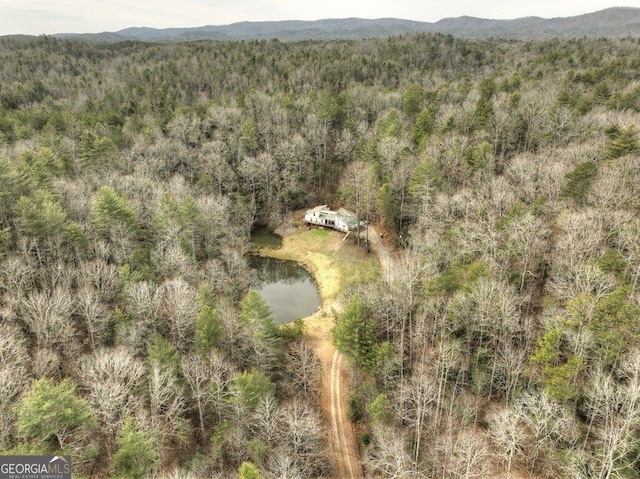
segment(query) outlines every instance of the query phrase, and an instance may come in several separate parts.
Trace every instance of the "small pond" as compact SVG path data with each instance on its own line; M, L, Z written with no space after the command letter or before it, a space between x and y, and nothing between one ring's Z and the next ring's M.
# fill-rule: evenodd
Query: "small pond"
M268 227L264 226L258 226L253 229L251 233L251 237L250 241L252 248L269 248L276 249L282 247L282 238L271 231Z
M251 289L260 292L273 311L276 324L288 323L298 318L309 316L314 313L320 305L320 297L315 283L311 275L297 263L290 261L284 261L265 257L251 256L248 260L250 266L255 273L254 280Z

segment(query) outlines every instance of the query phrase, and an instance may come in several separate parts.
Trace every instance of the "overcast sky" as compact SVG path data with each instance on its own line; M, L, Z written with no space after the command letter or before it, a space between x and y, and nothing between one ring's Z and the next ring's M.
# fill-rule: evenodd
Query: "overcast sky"
M317 1L285 0L45 0L0 0L0 35L23 33L23 34L84 33L115 31L132 26L145 26L158 28L175 27L193 27L207 25L222 25L242 21L283 20L292 19L307 20L354 17L370 18L391 17L433 22L442 18L468 15L486 18L514 18L533 15L547 18L588 13L616 5L615 0L324 0ZM626 0L626 4L637 2Z

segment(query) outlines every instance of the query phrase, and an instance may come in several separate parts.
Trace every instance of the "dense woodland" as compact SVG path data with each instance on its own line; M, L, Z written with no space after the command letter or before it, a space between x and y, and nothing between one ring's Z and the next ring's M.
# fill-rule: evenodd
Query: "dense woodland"
M250 277L245 255L250 231L255 224L274 225L293 210L321 203L346 206L394 235L402 251L390 275L348 290L334 332L335 345L350 356L356 381L348 412L359 432L366 474L381 477L473 478L515 472L526 477L623 478L640 477L640 218L640 137L640 43L636 40L466 41L449 36L420 34L380 40L285 43L274 41L94 45L46 38L0 38L0 451L15 453L65 452L73 455L78 477L224 477L309 478L332 474L317 396L320 380L319 363L298 326L277 328L261 296L247 292Z

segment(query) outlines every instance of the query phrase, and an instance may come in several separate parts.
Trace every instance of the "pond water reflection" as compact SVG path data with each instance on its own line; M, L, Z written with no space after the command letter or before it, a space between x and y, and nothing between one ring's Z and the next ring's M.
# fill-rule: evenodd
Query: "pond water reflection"
M309 316L314 313L320 305L319 293L311 275L298 264L291 261L284 261L265 257L251 256L248 261L250 266L255 273L255 277L250 289L260 292L273 311L276 324L288 323L298 318Z
M276 249L282 247L282 238L271 231L268 227L262 226L258 226L253 229L251 233L251 243L252 247L257 248L272 248Z

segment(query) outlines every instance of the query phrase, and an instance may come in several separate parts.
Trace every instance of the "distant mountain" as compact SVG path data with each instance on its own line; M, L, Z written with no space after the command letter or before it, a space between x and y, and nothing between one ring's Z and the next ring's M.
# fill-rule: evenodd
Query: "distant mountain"
M476 38L498 37L513 39L577 38L582 37L640 37L640 8L624 7L615 7L596 12L572 17L546 19L538 17L528 17L511 20L492 20L470 17L460 17L441 20L435 23L433 31L452 34L456 36Z
M434 23L389 18L373 19L350 18L308 21L243 22L220 26L213 25L191 28L173 28L159 29L144 27L132 27L114 33L108 32L96 34L56 34L55 37L102 42L114 42L130 40L148 42L179 42L209 39L221 40L277 39L285 41L378 38L416 32L438 32L466 38L483 38L496 37L512 39L529 39L595 37L640 37L640 8L624 7L615 7L596 12L572 17L546 19L538 17L528 17L509 20L484 19L466 16L442 19Z
M143 27L132 27L113 33L108 32L95 34L56 34L55 37L104 42L132 40L148 42L177 42L207 39L218 40L278 39L286 41L341 39L381 38L404 33L431 31L434 24L407 20L382 18L373 20L356 18L346 19L326 19L314 21L242 22L220 26L207 26L191 28L174 28L158 29Z

